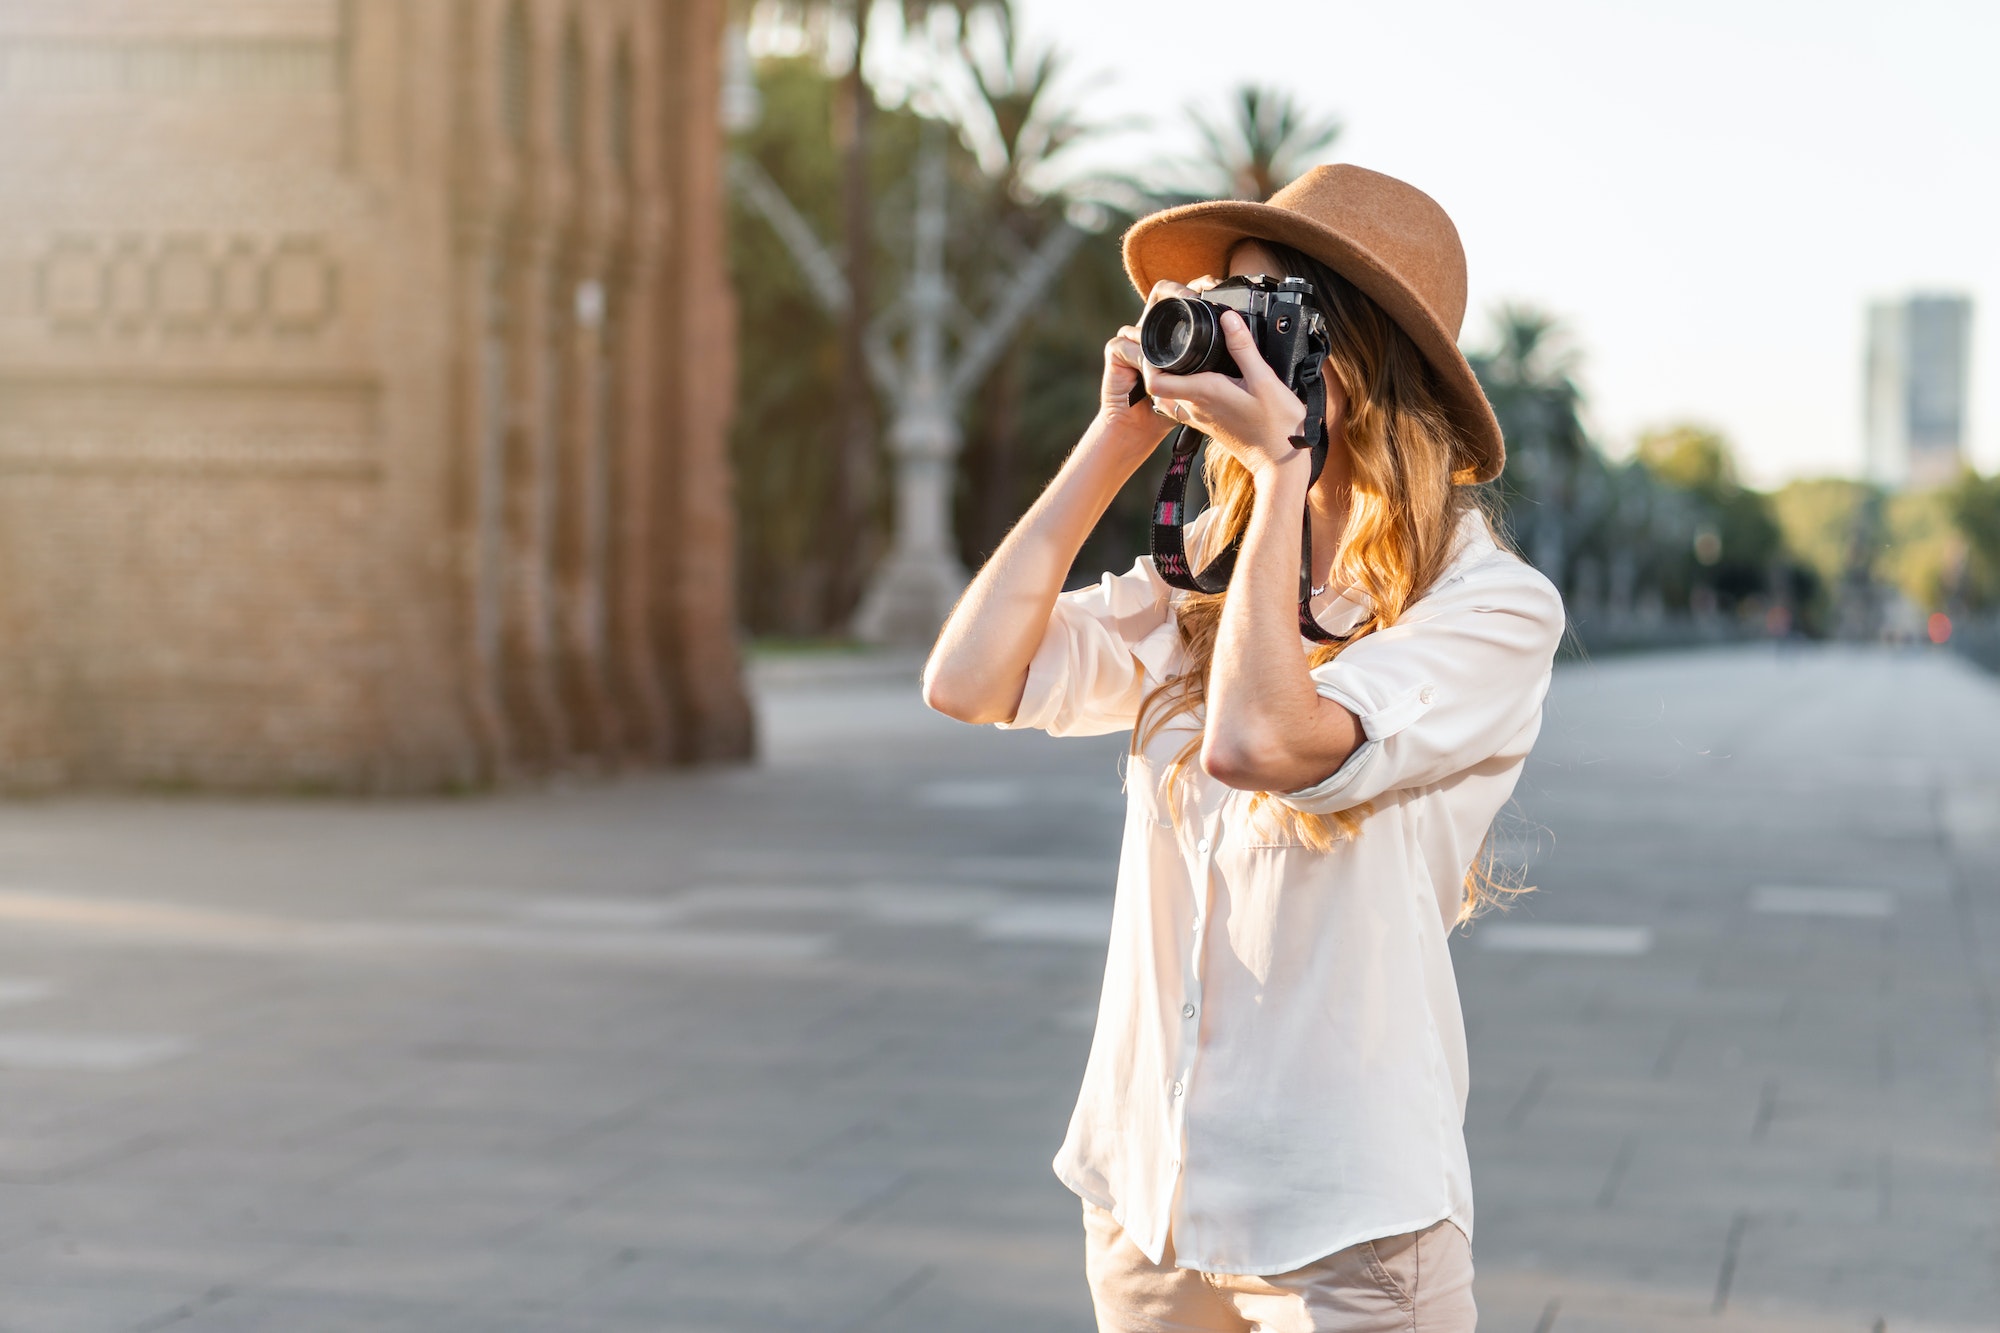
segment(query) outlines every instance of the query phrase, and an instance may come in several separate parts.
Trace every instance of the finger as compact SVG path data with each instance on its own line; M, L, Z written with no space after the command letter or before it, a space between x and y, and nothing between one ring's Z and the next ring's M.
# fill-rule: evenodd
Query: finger
M1191 288L1181 283L1169 280L1162 280L1155 283L1149 293L1146 304L1148 309L1161 300L1171 297L1189 297L1196 294Z
M1223 312L1219 322L1226 345L1241 374L1244 388L1256 395L1270 386L1281 384L1273 370L1264 359L1244 321L1238 313L1232 310Z
M1148 363L1142 367L1142 376L1149 392L1156 396L1189 402L1195 409L1205 411L1213 406L1239 401L1249 397L1244 387L1229 377L1215 372L1205 372L1195 375L1178 375L1159 370Z
M1197 293L1205 292L1212 289L1219 284L1219 280L1210 275L1204 275L1195 279L1188 285L1190 290Z

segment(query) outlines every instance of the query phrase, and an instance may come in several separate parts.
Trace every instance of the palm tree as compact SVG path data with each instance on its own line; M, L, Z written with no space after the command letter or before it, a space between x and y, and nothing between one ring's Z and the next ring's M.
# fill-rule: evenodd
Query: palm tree
M1034 178L1049 161L1092 130L1073 107L1053 101L1053 86L1065 67L1062 55L1053 46L1026 47L1008 9L994 10L997 43L986 47L966 39L961 42L961 56L977 93L977 102L963 109L957 119L1000 198L1017 209L1037 203L1042 192Z
M1190 113L1203 142L1199 193L1263 201L1308 169L1335 143L1345 126L1337 117L1315 118L1285 89L1244 84L1233 92L1225 118L1218 122L1198 112Z
M1044 194L1046 164L1093 129L1054 88L1065 66L1056 49L1026 46L1008 10L996 11L992 43L961 40L960 54L975 94L954 116L982 168L981 244L985 251L1003 256L1007 262L993 267L995 277L1017 266L1052 228L1063 224L1063 197ZM979 394L965 466L972 483L967 489L959 525L965 555L975 564L996 544L1017 513L1022 467L1023 338L1017 336L996 364Z

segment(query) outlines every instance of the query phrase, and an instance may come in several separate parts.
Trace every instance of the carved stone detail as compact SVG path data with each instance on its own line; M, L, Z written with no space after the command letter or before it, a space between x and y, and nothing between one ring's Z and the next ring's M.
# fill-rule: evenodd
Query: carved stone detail
M36 284L41 315L57 336L89 336L198 338L212 335L314 337L325 331L338 316L341 269L322 238L306 234L264 238L239 235L218 239L188 233L157 236L68 234L50 240L39 263Z

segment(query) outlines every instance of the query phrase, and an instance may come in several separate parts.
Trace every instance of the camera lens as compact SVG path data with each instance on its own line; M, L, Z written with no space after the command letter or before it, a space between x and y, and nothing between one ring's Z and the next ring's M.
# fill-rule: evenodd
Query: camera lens
M1215 310L1205 302L1195 299L1169 297L1157 302L1144 316L1140 327L1142 353L1149 364L1162 371L1179 374L1189 373L1201 368L1220 339Z

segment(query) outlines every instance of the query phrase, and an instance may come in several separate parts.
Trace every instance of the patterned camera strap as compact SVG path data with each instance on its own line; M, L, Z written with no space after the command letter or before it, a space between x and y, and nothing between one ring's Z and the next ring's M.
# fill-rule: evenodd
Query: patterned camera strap
M1193 465L1208 437L1190 426L1180 425L1172 434L1169 466L1159 488L1152 516L1150 554L1161 579L1174 588L1218 594L1226 590L1242 545L1240 536L1200 570L1193 569L1185 546L1187 519L1186 492ZM1315 355L1301 375L1307 412L1301 434L1290 438L1294 447L1311 449L1311 482L1316 482L1323 469L1329 445L1322 355ZM1307 639L1324 644L1342 640L1321 627L1311 612L1312 587L1309 575L1312 541L1309 504L1303 516L1301 589L1298 610L1299 631Z

